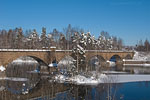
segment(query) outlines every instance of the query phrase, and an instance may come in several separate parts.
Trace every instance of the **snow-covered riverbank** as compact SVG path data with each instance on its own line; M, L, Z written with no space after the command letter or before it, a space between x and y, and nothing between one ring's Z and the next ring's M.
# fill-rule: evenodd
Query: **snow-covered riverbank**
M135 61L149 61L150 59L150 53L145 52L141 52L135 51L135 53L133 59Z
M81 75L77 75L73 77L67 77L63 75L59 75L55 76L56 81L62 83L63 83L67 82L76 84L81 85L81 84L88 85L96 85L102 83L122 83L133 82L146 81L150 81L150 75L139 75L127 74L113 75L99 74L98 76L94 76L88 77Z

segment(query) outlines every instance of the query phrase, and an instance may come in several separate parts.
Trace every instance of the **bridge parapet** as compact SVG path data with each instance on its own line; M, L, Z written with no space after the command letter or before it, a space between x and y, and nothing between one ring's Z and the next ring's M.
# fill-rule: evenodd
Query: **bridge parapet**
M51 51L53 50L45 49L0 49L0 51L43 51L43 52L47 51ZM132 50L127 51L117 50L85 50L85 52L135 52ZM61 52L59 51L66 52L72 52L72 50L54 50L57 52Z

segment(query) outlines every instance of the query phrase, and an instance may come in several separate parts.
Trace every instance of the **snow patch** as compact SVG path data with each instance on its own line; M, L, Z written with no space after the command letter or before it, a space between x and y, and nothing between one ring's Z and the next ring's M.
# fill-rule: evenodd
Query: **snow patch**
M109 74L127 74L128 72L116 71L102 71L102 73Z
M18 59L16 60L15 60L11 63L39 63L37 61L33 60L26 60Z
M128 74L124 75L111 75L110 74L111 78L117 77L117 81L113 83L120 83L133 82L146 81L150 81L150 75L135 75Z
M80 85L80 84L89 85L96 85L102 83L122 83L133 82L146 81L150 81L150 75L137 75L127 74L121 75L123 74L119 75L112 75L100 74L96 77L94 76L88 77L81 75L77 75L73 77L67 77L63 75L59 75L55 77L56 81L63 83L63 82L66 83L64 82L69 82Z
M6 90L5 89L5 87L4 86L0 86L0 91Z
M70 82L76 84L80 85L78 84L90 85L96 85L100 83L103 83L104 80L107 76L104 74L100 74L97 78L94 76L88 77L81 75L77 75L73 77L67 77L63 75L59 75L55 76L55 80L62 83L65 82Z
M122 64L125 66L141 66L146 67L150 67L150 64Z
M5 78L0 78L0 80L4 80L17 81L28 81L28 79L27 78L23 78L13 77L3 77Z
M6 70L7 69L3 66L0 66L0 71L2 72Z
M116 63L112 61L107 60L107 63L109 63L109 67L115 67L116 65Z
M136 50L133 58L133 60L140 60L141 61L146 60L150 60L150 54L148 53L142 52L138 52Z
M52 63L47 66L51 67L57 67L57 63Z

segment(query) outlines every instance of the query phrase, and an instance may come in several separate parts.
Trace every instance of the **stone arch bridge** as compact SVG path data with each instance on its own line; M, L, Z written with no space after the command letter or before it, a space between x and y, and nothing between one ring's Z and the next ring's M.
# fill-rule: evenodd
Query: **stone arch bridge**
M1 65L4 66L8 66L6 65L10 63L14 60L15 60L20 57L24 56L28 56L33 58L39 62L41 62L41 61L48 65L49 64L56 59L57 63L58 62L66 56L72 56L72 51L70 50L50 50L40 49L42 50L36 49L38 50L34 49L0 49L0 67ZM132 59L134 55L134 52L132 51L122 51L106 50L87 50L85 53L86 57L86 61L89 61L92 57L97 56L99 56L105 60L105 61L110 60L110 59L112 56L116 56L120 57L120 60L125 59L130 59L128 58Z

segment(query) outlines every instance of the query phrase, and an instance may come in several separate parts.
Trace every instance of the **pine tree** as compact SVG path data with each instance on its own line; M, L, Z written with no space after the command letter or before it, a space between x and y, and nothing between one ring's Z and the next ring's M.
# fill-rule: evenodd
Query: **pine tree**
M48 47L48 42L46 34L46 27L45 29L43 26L41 35L40 40L42 47Z

